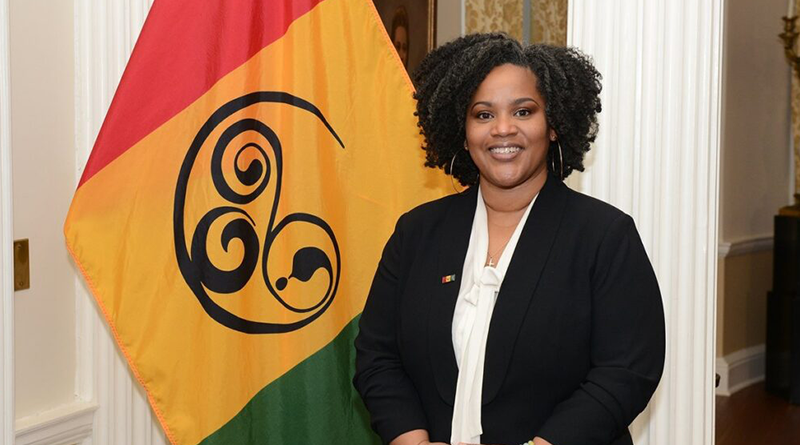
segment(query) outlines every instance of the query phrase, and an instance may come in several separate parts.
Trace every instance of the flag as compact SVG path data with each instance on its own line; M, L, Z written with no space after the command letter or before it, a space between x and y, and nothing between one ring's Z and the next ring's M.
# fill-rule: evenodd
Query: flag
M424 154L415 118L411 84L370 0L221 0L215 1L155 0L77 187L64 228L67 246L170 441L175 444L233 444L370 443L376 440L368 425L368 415L351 384L357 323L383 246L402 212L453 189L441 172L423 168Z

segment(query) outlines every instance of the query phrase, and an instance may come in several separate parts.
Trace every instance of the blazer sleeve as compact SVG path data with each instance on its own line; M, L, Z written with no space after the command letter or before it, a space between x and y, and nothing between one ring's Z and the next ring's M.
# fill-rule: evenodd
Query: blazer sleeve
M359 323L359 333L355 339L356 357L356 371L353 382L361 396L371 416L371 426L386 444L401 434L416 429L427 429L427 423L417 391L405 370L399 354L397 336L399 301L410 261L409 247L403 244L408 237L404 230L404 215L398 221L395 231L386 244Z
M665 327L663 307L655 275L632 219L623 213L612 222L599 247L591 275L592 297L590 369L580 387L568 398L556 406L551 416L539 431L540 436L555 445L607 445L620 435L646 406L657 386L663 370L665 353Z

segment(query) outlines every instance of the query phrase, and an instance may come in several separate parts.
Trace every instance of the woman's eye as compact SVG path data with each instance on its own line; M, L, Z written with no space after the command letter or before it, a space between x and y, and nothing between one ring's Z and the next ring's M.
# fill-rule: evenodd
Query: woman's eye
M486 119L490 119L492 117L490 113L488 112L482 111L484 112L478 112L476 115L477 118L482 120Z
M521 109L516 112L516 114L519 116L524 117L528 116L532 114L530 110L526 109Z

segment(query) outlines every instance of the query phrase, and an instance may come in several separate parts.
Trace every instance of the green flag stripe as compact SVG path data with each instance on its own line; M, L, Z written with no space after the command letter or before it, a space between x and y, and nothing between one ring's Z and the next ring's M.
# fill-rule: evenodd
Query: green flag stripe
M360 397L350 383L354 372L354 349L353 344L358 328L358 315L343 329L331 343L258 392L233 419L202 441L201 445L257 445L355 444L359 445L379 444L380 440L370 429L369 416Z

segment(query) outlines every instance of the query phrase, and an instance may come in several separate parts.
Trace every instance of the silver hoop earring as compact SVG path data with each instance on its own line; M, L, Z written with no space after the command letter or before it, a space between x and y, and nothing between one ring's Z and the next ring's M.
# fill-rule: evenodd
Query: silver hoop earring
M563 159L563 155L561 146L559 141L557 139L557 143L559 150L559 154L560 178L563 182L564 178Z
M564 181L563 160L563 154L559 139L554 141L557 143L559 154L559 155L560 180ZM554 155L551 161L551 167L554 174L556 172L555 165L555 158Z
M456 158L460 151L459 149L453 156L450 163L449 173L451 177L451 183L455 192L459 194L460 194L467 190L466 188L460 191L457 189L454 178L453 172L454 162ZM465 142L465 151L466 149L466 140Z

